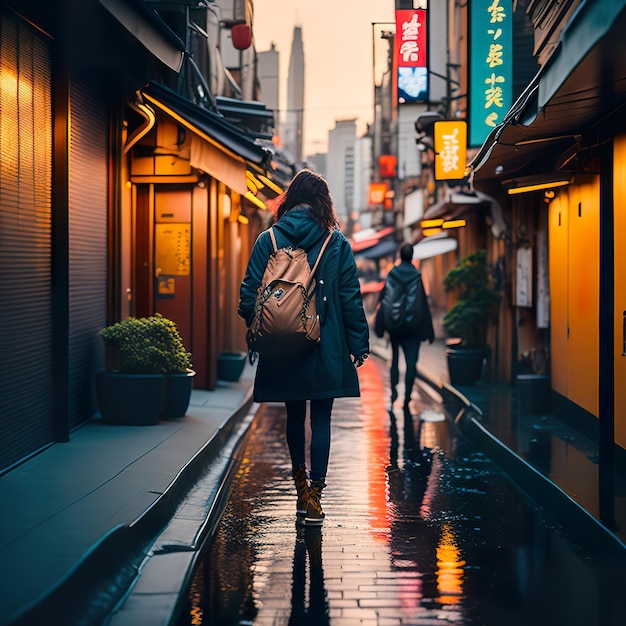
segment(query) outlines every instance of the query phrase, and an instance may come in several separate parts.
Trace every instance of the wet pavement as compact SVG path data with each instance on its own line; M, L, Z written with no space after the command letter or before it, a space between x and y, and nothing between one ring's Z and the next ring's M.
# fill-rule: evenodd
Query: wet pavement
M550 412L539 412L535 414L521 414L518 409L517 391L506 388L490 387L484 384L477 384L471 388L459 387L460 391L481 408L481 424L500 442L535 468L553 484L562 490L613 534L623 546L626 541L626 476L623 465L616 462L613 468L602 470L599 454L599 446L582 432Z
M615 625L624 623L621 602L626 586L610 562L603 561L571 541L555 519L513 485L495 464L460 438L440 399L426 384L417 384L408 415L398 407L388 412L387 364L374 357L359 370L362 398L337 400L333 413L331 457L323 503L327 515L322 529L305 529L295 524L295 497L284 434L284 406L267 403L256 416L230 498L208 554L195 575L180 626L194 624L380 626L445 624L524 625Z
M499 597L506 598L506 606L538 606L545 624L556 610L555 624L578 624L587 613L595 616L584 624L613 624L613 616L623 614L614 589L626 570L626 473L600 471L597 446L552 414L522 415L515 388L480 380L475 386L454 390L449 384L443 338L431 344L422 344L418 367L426 382L414 396L414 431L405 430L402 412L396 406L394 426L385 406L386 366L377 375L369 362L360 372L364 398L338 403L334 419L333 480L325 496L329 518L321 534L324 591L333 617L344 600L363 617L368 593L383 597L382 579L397 576L401 562L424 590L421 597L407 599L420 609L434 602L432 556L441 547L430 545L427 557L417 541L414 555L404 546L428 536L439 538L447 512L457 505L464 520L452 517L451 534L464 561L462 598L457 604L466 624L471 614L471 599L478 593L478 604L499 607ZM193 390L190 409L185 419L162 422L152 428L103 425L95 419L73 433L69 443L56 444L0 478L0 497L6 505L0 518L0 560L6 566L0 579L0 624L105 623L115 626L175 624L193 571L203 559L223 509L233 474L239 466L250 426L259 408L249 396L255 369L248 365L238 383L220 383L214 391ZM272 451L270 458L248 455L246 476L263 480L249 484L251 504L239 497L253 519L240 522L236 533L252 527L254 542L239 536L228 539L253 554L229 563L243 572L226 592L209 568L205 573L212 582L215 597L235 598L244 580L257 612L271 603L259 584L285 583L277 592L276 624L294 610L293 624L307 623L311 593L318 598L320 568L315 569L311 592L298 583L303 554L306 569L307 535L302 543L293 526L293 488L283 465L287 458L280 427L274 444L258 444ZM483 472L489 458L557 519L547 527L567 527L567 540L545 530L545 513L518 513L516 504L496 508L491 493L503 500L502 489L485 480L498 471ZM413 465L420 457L405 443L411 439L440 442L442 475L468 489L439 490L443 478L426 477L437 489L428 490ZM444 397L450 416L456 416L463 441L471 442L474 452L465 454L457 437L425 416L424 409L440 407ZM497 523L472 524L471 508L487 501ZM424 492L437 494L432 500L440 512L432 518L421 514ZM265 571L255 562L259 537L272 539L263 548ZM389 351L385 341L372 337L373 352L384 359ZM379 624L399 625L392 608L380 612ZM256 495L272 491L279 500L255 501ZM481 536L476 527L488 535L484 548L471 548ZM398 555L390 552L400 536L398 529L405 529ZM365 554L377 555L370 568L360 564ZM359 572L366 572L364 585L352 584ZM197 601L198 621L209 605ZM360 541L377 535L373 549ZM458 398L465 409L451 406L450 398ZM531 542L518 541L520 526ZM494 624L524 623L515 617ZM420 612L418 624L434 617ZM269 404L262 415L270 415L277 407ZM568 567L553 565L556 554ZM574 619L565 612L569 602L573 605ZM346 572L337 584L334 571ZM609 563L596 560L609 554ZM96 619L113 611L106 621ZM491 535L501 543L491 546Z

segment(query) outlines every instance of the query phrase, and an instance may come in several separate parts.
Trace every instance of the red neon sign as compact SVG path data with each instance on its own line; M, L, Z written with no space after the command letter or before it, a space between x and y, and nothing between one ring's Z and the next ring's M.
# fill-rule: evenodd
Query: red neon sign
M427 38L426 17L426 10L396 10L396 24L395 47L397 63L398 67L426 67Z

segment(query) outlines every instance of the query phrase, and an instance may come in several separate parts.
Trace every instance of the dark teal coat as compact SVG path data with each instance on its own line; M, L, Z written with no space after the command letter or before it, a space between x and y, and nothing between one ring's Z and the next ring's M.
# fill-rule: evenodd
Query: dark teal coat
M259 357L254 386L254 400L258 402L318 399L323 398L352 397L360 395L358 377L350 355L359 356L369 353L369 329L363 307L356 265L349 242L340 231L336 229L325 251L315 275L317 283L317 307L321 323L321 343L306 353L287 356L272 356L264 355ZM311 220L307 206L293 208L274 225L278 248L288 245L305 249L312 267L328 232ZM238 313L250 325L257 293L269 256L273 250L269 232L264 230L255 242L241 287Z

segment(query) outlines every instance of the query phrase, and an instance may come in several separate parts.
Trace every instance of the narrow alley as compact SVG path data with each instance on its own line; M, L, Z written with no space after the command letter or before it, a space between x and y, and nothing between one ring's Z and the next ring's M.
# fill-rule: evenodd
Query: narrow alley
M625 589L619 578L583 553L545 511L522 494L485 456L470 449L456 433L440 402L425 387L415 386L410 416L397 407L392 414L387 411L387 366L375 357L360 369L362 398L337 400L334 411L330 467L324 499L326 519L321 530L295 527L295 499L284 435L284 410L281 404L269 404L257 416L227 507L209 553L197 571L180 625L205 624L396 626L437 624L524 625L610 625L620 623L620 595Z

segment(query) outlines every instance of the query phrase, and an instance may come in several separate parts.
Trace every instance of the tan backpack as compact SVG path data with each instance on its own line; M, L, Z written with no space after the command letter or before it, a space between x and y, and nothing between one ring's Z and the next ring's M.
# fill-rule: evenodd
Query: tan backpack
M331 232L324 242L314 266L310 267L306 251L300 248L285 247L278 249L274 232L271 227L269 231L274 251L269 257L257 295L253 319L249 328L247 337L249 349L260 354L277 355L302 353L318 345L320 341L320 322L316 307L315 282L314 275L323 254L332 236Z

